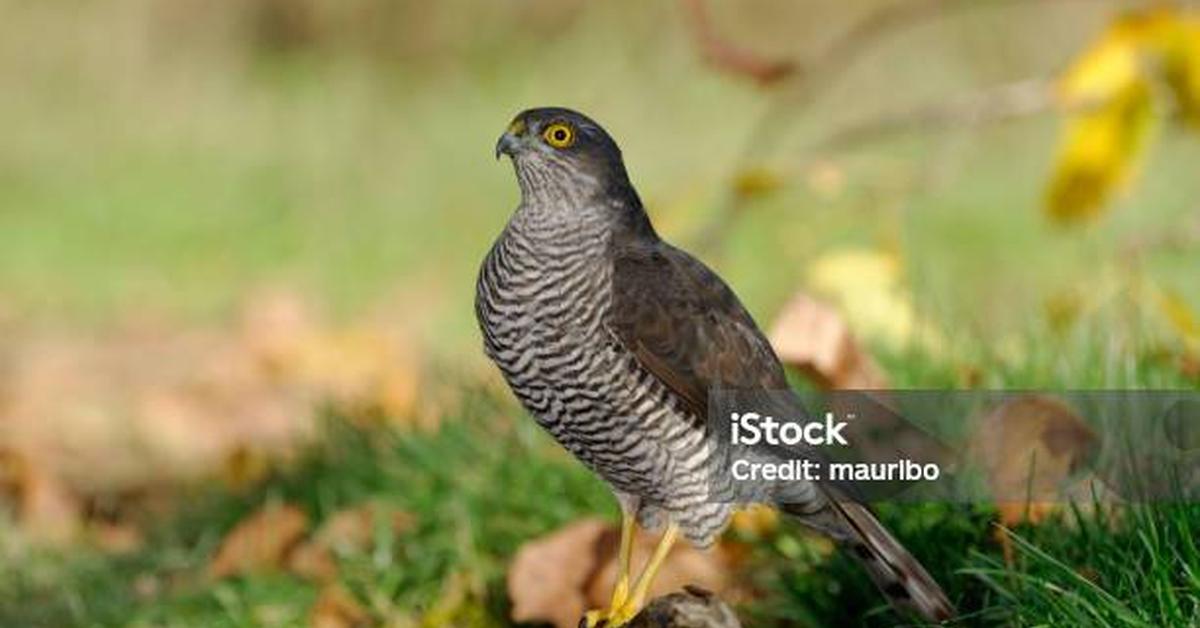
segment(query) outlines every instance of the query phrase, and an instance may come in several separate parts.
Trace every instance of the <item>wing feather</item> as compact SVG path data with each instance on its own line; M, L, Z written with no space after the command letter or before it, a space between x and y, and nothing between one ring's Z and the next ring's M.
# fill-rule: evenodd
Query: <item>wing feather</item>
M702 419L707 416L709 391L713 389L764 390L785 390L787 384L781 364L768 342L732 290L709 268L688 254L660 240L650 242L642 241L614 252L614 305L610 328L642 366L681 398Z

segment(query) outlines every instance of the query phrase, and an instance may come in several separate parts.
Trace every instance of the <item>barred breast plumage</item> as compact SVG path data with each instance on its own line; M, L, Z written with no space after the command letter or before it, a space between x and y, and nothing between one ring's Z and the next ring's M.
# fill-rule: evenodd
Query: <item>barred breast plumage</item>
M706 546L727 522L728 506L706 503L704 465L707 453L700 421L680 400L643 368L612 332L614 295L613 289L612 226L605 217L612 207L578 207L569 215L558 215L540 204L568 201L566 197L552 194L521 205L485 259L478 278L476 304L486 352L499 367L516 396L545 429L614 488L627 506L636 510L642 524L655 528L665 509L693 542Z

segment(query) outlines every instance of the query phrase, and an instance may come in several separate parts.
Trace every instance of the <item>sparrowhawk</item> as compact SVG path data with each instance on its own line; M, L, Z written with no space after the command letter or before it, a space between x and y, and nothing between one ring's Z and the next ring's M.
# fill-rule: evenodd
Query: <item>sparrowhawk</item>
M654 574L679 534L700 547L709 546L728 523L733 506L707 498L708 464L712 450L704 436L710 389L788 390L781 363L748 312L721 278L694 257L659 238L628 178L617 143L594 120L564 108L538 108L519 113L500 138L495 152L512 158L520 188L521 202L482 263L477 283L476 310L486 350L526 409L563 446L611 485L623 512L618 580L609 609L588 613L588 624L622 625L635 615L644 601ZM955 613L946 596L921 565L893 538L866 507L829 486L812 483L803 502L779 506L850 549L890 601L937 621ZM638 580L630 581L631 536L637 524L650 528L666 527L662 539Z

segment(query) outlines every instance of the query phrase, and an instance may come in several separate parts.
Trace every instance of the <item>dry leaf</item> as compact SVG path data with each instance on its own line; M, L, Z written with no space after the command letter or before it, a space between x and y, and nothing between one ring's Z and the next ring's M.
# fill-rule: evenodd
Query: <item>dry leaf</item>
M318 581L327 581L336 576L338 570L336 556L362 553L371 550L375 538L377 522L387 526L387 534L400 534L412 526L413 520L410 514L393 510L375 502L370 502L335 513L328 518L310 539L298 545L287 557L288 570L299 576Z
M752 168L737 173L732 184L734 194L739 198L748 200L764 197L777 191L783 184L783 179L779 173L765 168Z
M1096 433L1068 406L1059 400L1039 395L1027 395L1008 400L991 410L982 420L970 439L970 459L976 461L986 473L989 485L998 505L1001 524L1009 527L1024 522L1037 523L1060 511L1068 499L1088 496L1099 483L1092 477L1070 486L1067 482L1074 472L1092 456L1098 444ZM998 532L998 539L1004 547L1006 557L1011 557L1012 550L1008 536Z
M1200 357L1193 353L1185 352L1178 358L1178 367L1181 373L1187 378L1193 380L1200 381Z
M217 579L229 576L271 570L281 567L287 555L303 537L308 527L308 516L296 506L272 504L265 507L241 522L226 535L208 569L208 573L211 578Z
M138 550L144 545L144 538L141 531L136 527L127 523L115 523L97 522L90 526L90 535L95 545L104 551L115 554L128 554Z
M367 612L351 593L339 585L331 584L325 586L322 590L310 613L310 627L315 628L351 628L370 625L371 621Z
M78 533L82 508L79 499L61 480L34 464L22 453L9 450L0 450L0 489L12 496L17 505L17 515L19 523L30 539L40 543L59 545L72 541Z
M971 455L987 473L990 486L997 499L1003 501L1019 501L1022 506L1028 501L1058 500L1062 495L1063 482L1094 453L1098 440L1092 428L1062 401L1041 395L1025 395L1008 400L991 410L983 419L971 438Z
M325 521L315 536L315 540L340 553L351 553L368 551L374 539L377 520L387 525L390 534L399 534L411 528L413 520L410 514L394 510L375 502L369 502L356 507L345 509L334 514Z
M338 575L338 566L332 552L326 545L309 540L301 543L287 555L287 571L306 579L318 582L325 582L333 580Z
M513 604L512 619L517 622L547 621L560 628L574 628L586 609L606 607L616 578L619 530L601 519L585 519L569 525L545 537L525 544L518 552L508 572L508 591ZM651 590L651 598L690 584L695 584L726 595L733 589L731 553L719 547L702 552L682 543L676 546L664 564ZM635 570L640 568L657 543L657 535L643 531L635 539L634 554Z
M887 382L880 369L854 338L845 322L834 308L799 292L784 308L772 326L769 335L770 341L784 364L801 369L823 387L838 389L881 389L887 387Z
M597 519L586 519L569 525L547 536L523 545L514 558L507 575L508 594L513 604L511 619L516 622L546 621L560 628L570 628L577 625L579 619L587 609L585 588L597 569L596 547L611 528L607 522Z
M843 314L851 330L867 341L881 343L895 350L905 350L916 344L928 353L936 355L944 345L942 335L931 323L918 317L911 295L904 284L903 269L899 255L886 251L858 248L837 249L822 255L811 264L807 277L809 286L819 295L830 298Z

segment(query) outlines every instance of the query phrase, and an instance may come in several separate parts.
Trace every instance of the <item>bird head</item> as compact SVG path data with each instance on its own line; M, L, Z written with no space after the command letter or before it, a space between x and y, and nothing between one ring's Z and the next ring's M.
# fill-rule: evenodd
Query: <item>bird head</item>
M523 195L541 197L550 194L557 196L568 195L574 197L630 188L619 148L603 128L585 115L566 108L548 107L526 110L515 117L496 144L496 158L507 154L514 164Z

